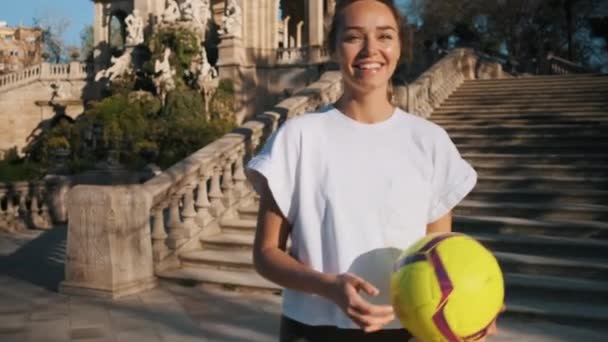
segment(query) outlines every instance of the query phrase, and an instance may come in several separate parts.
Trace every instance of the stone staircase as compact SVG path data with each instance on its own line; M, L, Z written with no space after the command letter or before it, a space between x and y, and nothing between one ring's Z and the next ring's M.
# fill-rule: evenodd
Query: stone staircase
M595 75L563 75L491 80L471 80L463 82L432 114L432 120L446 129L462 154L479 172L479 181L474 191L455 209L454 230L472 235L492 250L499 260L505 274L506 285L507 315L547 319L567 324L605 328L608 320L608 77ZM257 275L253 269L251 249L257 216L257 199L254 195L238 208L238 215L220 220L221 233L200 237L200 248L179 254L181 267L157 272L160 277L191 283L211 283L230 288L280 292L280 288Z

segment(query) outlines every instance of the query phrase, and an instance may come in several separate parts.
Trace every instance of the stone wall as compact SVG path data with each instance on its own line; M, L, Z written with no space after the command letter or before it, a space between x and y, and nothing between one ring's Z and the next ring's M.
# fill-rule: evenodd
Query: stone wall
M19 151L28 143L29 139L43 127L59 112L63 112L70 117L74 118L82 113L84 108L84 100L96 97L96 91L87 85L86 80L87 75L80 63L74 63L67 65L56 65L43 63L26 74L5 75L0 82L0 131L0 151L5 151L16 146Z

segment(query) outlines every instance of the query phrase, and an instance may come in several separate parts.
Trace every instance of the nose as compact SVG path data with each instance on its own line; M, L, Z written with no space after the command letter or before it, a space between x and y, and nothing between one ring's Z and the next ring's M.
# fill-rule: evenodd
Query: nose
M376 38L372 36L367 36L369 37L366 37L362 51L362 53L366 56L373 56L377 51L378 47L378 43Z

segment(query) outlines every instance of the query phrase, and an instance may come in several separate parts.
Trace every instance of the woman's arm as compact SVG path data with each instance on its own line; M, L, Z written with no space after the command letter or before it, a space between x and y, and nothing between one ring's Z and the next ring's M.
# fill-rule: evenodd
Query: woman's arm
M445 215L437 220L427 225L427 234L436 233L451 232L452 230L452 215L451 211Z
M258 273L264 277L284 287L321 296L337 304L346 314L352 320L367 332L379 330L394 319L393 307L389 305L373 305L361 297L358 292L362 290L371 295L377 295L378 291L373 285L353 274L348 273L340 274L330 274L319 272L299 262L286 252L286 246L290 229L289 222L282 214L276 203L265 181L260 194L260 206L256 234L253 249L254 266Z
M266 183L265 183L260 194L260 205L257 226L253 248L253 261L257 272L264 277L282 286L296 290L328 297L327 290L334 280L330 275L315 271L291 257L286 251L287 241L291 228L286 218L282 215Z

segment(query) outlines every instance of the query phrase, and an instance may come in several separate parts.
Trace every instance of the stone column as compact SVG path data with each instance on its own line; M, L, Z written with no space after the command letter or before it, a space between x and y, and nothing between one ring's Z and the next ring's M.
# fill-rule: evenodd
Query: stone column
M95 0L95 9L94 32L94 53L95 72L103 69L107 60L109 60L109 55L108 38L109 33L108 31L109 19L106 15L105 10L106 4L99 0Z
M61 283L60 292L68 294L84 295L108 298L116 298L152 288L156 285L153 269L152 248L150 226L151 195L138 186L87 186L75 186L68 194L68 229L65 274L66 280Z
M323 42L324 27L323 26L323 0L308 0L306 3L306 18L308 30L309 62L316 62L321 60L321 49Z
M301 21L299 22L298 22L296 30L297 30L296 35L296 47L298 48L302 47L302 30L304 23L305 22Z
M283 47L287 49L287 48L291 47L289 45L289 22L291 18L288 16L284 18L283 23Z

